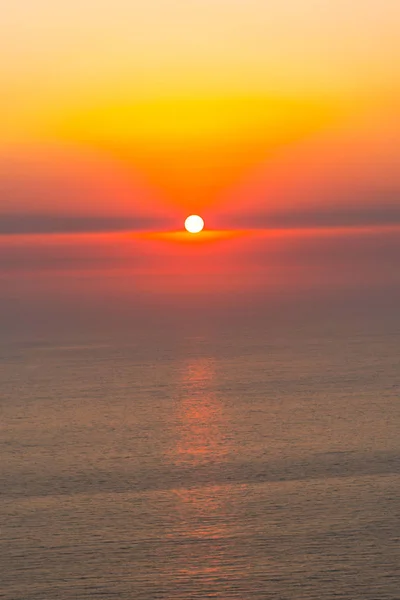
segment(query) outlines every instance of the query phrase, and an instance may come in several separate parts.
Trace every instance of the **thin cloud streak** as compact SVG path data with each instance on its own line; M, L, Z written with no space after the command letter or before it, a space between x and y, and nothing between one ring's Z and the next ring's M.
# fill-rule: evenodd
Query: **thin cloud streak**
M228 227L237 227L253 229L264 229L277 228L282 229L325 228L350 227L348 228L393 226L400 225L400 204L389 204L364 206L330 206L325 208L321 207L304 207L271 212L228 215L219 215L218 224L223 223Z
M130 217L119 216L75 215L29 214L18 214L6 213L0 215L0 235L43 234L66 233L89 233L123 231L144 231L158 229L167 229L170 225L170 221L165 218L157 218L139 215Z

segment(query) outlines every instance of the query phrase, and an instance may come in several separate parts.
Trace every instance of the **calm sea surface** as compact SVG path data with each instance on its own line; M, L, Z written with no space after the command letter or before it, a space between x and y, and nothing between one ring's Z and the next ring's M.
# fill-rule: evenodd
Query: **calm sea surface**
M331 600L400 599L400 334L250 334L189 336L183 333L168 341L155 334L127 341L9 342L0 344L1 427L0 506L1 534L0 559L0 598L8 600L152 599Z

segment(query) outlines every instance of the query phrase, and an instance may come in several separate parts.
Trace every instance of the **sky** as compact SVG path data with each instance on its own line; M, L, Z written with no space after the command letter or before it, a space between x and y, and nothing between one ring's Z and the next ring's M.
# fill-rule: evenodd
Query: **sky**
M163 315L184 309L223 310L231 306L246 310L305 299L308 304L318 297L355 298L355 307L380 294L384 298L400 297L400 5L397 0L189 0L71 0L66 4L41 0L13 0L2 13L0 32L0 310L3 326L45 324L50 316L72 322L79 315L131 315L149 308ZM177 233L189 213L203 215L208 231L195 239Z

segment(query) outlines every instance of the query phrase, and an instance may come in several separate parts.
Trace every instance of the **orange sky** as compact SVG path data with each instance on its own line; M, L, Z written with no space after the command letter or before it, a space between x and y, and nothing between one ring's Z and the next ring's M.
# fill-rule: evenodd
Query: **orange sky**
M286 0L231 2L224 0L149 0L145 2L74 0L61 6L46 0L15 0L0 22L1 81L0 116L0 263L1 299L65 288L103 293L112 277L114 288L127 295L133 278L139 294L167 294L245 291L262 295L273 287L350 286L352 268L356 268L361 285L398 285L395 264L399 249L392 230L400 224L400 86L399 2L392 0L336 0ZM224 235L193 245L157 234L180 229L186 216L193 211L203 215L210 230L247 231L247 235ZM287 231L272 241L270 230ZM353 257L337 250L344 245ZM136 232L128 239L121 230ZM384 227L392 228L387 236L381 234Z

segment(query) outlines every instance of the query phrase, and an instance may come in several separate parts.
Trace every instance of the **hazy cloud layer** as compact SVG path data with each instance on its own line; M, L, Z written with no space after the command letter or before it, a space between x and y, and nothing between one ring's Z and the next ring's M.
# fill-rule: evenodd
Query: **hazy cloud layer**
M280 228L298 228L339 227L354 227L400 225L400 193L398 203L394 202L370 205L366 205L330 206L324 207L318 206L304 207L271 212L257 213L248 213L233 215L227 215L219 218L220 224L224 222L230 227L257 229Z
M139 231L144 230L163 229L167 227L169 223L166 219L143 216L124 217L87 215L60 215L28 213L24 214L0 213L0 235L33 234L68 233L120 231L129 230Z
M308 206L264 212L253 212L245 211L234 214L210 215L209 223L211 228L226 229L257 229L286 228L291 229L337 227L360 227L400 225L400 194L399 199L379 205L378 203L354 204L335 206ZM162 216L153 217L139 214L130 216L94 215L35 213L24 213L0 212L0 235L101 232L114 231L156 231L179 227L175 219Z

